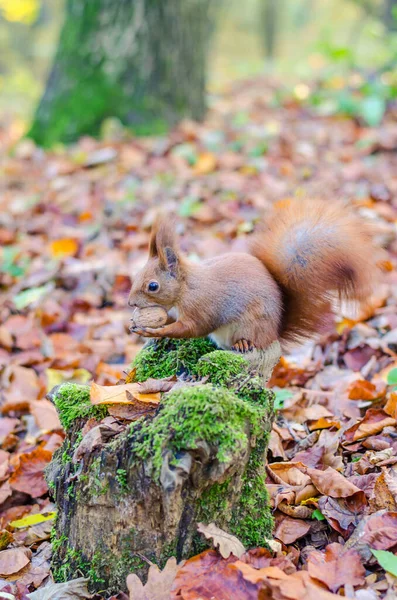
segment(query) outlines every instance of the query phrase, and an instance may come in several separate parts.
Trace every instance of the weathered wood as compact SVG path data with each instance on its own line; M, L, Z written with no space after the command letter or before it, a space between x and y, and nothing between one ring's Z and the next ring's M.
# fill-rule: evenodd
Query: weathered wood
M273 393L263 387L263 377L268 378L279 356L279 347L273 347L267 355L251 353L248 361L242 355L213 349L207 340L164 340L144 348L136 360L136 376L138 380L153 376L187 373L197 379L208 378L204 384L179 386L163 397L159 410L153 416L132 424L124 432L116 434L104 422L98 431L97 446L87 453L75 454L83 424L99 408L90 406L88 387L64 384L54 391L53 398L67 431L66 443L57 453L46 475L55 496L58 510L54 538L53 574L58 581L84 574L91 578L92 589L114 591L125 589L125 576L132 571L145 578L149 560L162 566L171 555L179 560L194 555L209 544L197 531L197 522L212 523L238 536L246 547L263 546L271 534L272 520L264 478L265 455L273 414Z

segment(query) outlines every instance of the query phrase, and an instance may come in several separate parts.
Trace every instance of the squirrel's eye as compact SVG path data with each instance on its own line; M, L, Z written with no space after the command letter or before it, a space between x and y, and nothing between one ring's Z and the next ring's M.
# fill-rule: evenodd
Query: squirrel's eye
M148 285L148 291L152 292L156 292L159 288L159 284L155 281L151 281Z

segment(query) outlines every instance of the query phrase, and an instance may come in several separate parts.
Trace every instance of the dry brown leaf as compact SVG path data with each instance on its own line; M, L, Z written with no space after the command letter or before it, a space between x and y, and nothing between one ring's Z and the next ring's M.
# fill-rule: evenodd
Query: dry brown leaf
M397 421L383 410L377 409L370 409L367 410L364 418L358 423L346 430L344 437L349 442L354 442L358 440L363 439L381 432L385 427L397 425Z
M373 512L384 509L390 511L397 511L397 474L394 470L394 477L389 475L385 469L377 478L375 482L373 494L370 501L370 505ZM392 485L393 477L395 481L394 488L388 486Z
M46 399L40 400L34 400L30 402L30 412L34 417L37 425L41 431L52 431L62 429L56 409L53 403Z
M359 492L347 498L335 498L324 496L318 500L318 504L321 511L333 528L340 533L344 534L354 526L357 526L367 505L366 497L364 491Z
M32 554L32 552L27 548L20 547L18 548L13 548L1 551L0 552L0 576L6 576L14 574L18 572L22 569L29 564Z
M95 405L106 404L133 404L137 401L153 405L158 405L160 401L160 393L141 393L140 383L134 383L111 386L101 386L93 382L90 389L90 397L91 403Z
M377 390L376 385L368 381L364 380L357 380L350 385L349 390L349 399L356 400L373 400L379 397L380 394ZM384 389L383 392L384 395Z
M44 470L52 458L52 453L39 447L29 453L23 454L19 456L19 464L15 471L10 477L9 482L12 488L30 495L34 498L38 498L48 491L48 488L44 478Z
M345 585L357 586L365 584L365 569L362 564L360 556L354 549L345 549L341 544L333 543L326 546L325 553L318 551L314 551L309 554L307 561L310 576L322 582L333 592L337 592L339 588Z
M388 397L387 400L386 404L384 407L384 411L393 418L397 420L397 392L391 392Z
M134 404L119 404L109 405L108 409L109 415L110 415L118 419L122 419L128 421L135 421L143 416L153 414L157 406L150 403L144 403L136 401Z
M262 584L259 589L263 592L257 598L276 600L336 600L337 596L321 587L306 571L301 571L288 575L280 569L276 567L266 567L262 569L257 569L238 561L229 566L230 571L236 569L241 572L245 580L253 584Z
M84 578L80 578L61 583L55 583L48 585L43 588L26 595L31 600L81 600L89 598L92 596L88 591L87 587L88 579Z
M366 543L372 548L378 550L388 550L397 544L397 512L386 512L380 511L371 515L369 519L365 522L361 543Z
M151 564L149 569L147 582L144 586L137 575L133 574L128 575L127 580L127 585L130 600L169 600L173 583L178 570L176 558L170 557L161 572L157 565Z
M298 539L304 536L310 531L311 525L300 519L294 519L287 516L287 517L283 519L277 527L274 533L274 537L278 539L287 545L294 543Z
M316 469L307 468L306 472L310 477L314 485L321 493L334 498L346 498L360 491L358 487L353 484L346 478L333 468L329 467L323 471Z
M195 600L213 600L217 598L228 600L258 600L258 594L261 584L255 585L245 581L241 572L237 569L232 568L235 558L231 557L227 560L223 559L217 551L208 550L186 561L177 572L171 592L171 600Z
M197 523L197 530L201 533L208 539L212 539L215 547L218 548L220 553L223 558L228 558L231 554L239 558L245 553L245 549L242 543L234 536L222 530L213 523L206 525L202 523Z
M139 384L140 388L140 392L146 394L151 394L161 392L167 392L171 390L174 386L177 381L177 377L175 376L165 378L161 379L156 379L150 378L143 382Z

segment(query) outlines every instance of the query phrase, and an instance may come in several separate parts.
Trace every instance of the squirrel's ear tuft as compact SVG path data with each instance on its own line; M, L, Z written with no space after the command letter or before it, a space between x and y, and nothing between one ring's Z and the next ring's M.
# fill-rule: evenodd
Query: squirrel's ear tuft
M166 264L166 268L173 277L177 277L178 267L178 257L177 253L174 249L170 247L166 247L164 250L164 256Z
M151 233L149 243L149 256L150 258L154 258L158 256L157 237L157 228L153 226Z
M164 217L162 218L157 218L152 228L149 245L149 254L150 258L158 257L161 259L166 247L170 247L177 253L177 247L174 230L174 223L168 219L167 222Z

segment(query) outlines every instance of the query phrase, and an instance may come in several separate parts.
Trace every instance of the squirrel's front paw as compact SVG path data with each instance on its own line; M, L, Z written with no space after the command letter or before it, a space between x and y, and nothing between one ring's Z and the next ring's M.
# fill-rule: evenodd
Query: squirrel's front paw
M254 346L251 342L244 339L240 339L242 340L237 341L232 347L233 350L241 353L245 353L249 351L253 351L254 350Z
M129 330L130 330L130 332L144 337L157 338L163 337L162 332L163 327L157 328L141 327L135 326L131 326Z

